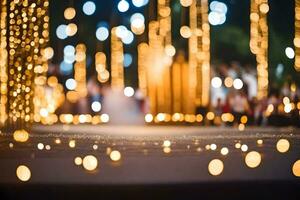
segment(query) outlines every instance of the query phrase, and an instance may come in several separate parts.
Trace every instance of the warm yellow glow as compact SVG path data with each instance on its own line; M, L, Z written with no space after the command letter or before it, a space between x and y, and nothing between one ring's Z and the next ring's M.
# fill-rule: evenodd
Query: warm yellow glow
M109 115L107 114L102 114L100 118L103 123L105 123L109 122Z
M184 7L189 7L193 2L193 0L180 0L180 4Z
M241 144L240 143L236 143L235 146L235 148L239 149L240 147L241 149Z
M206 116L208 120L213 120L215 118L215 114L212 112L208 112Z
M82 163L83 162L81 157L75 157L74 161L75 165L81 165Z
M145 117L145 122L149 123L153 121L153 115L151 114L146 114Z
M245 125L243 124L239 124L238 128L240 132L241 131L244 131L245 129Z
M29 180L31 177L31 173L30 169L26 166L25 165L22 165L18 166L18 167L16 171L16 174L19 180L24 181L24 182Z
M171 153L171 148L169 147L164 147L163 150L163 152L167 154Z
M70 20L74 18L76 14L76 10L74 8L70 7L68 8L66 8L64 12L64 15L65 19Z
M263 144L263 140L262 139L258 139L257 142L258 145L262 145Z
M220 151L222 155L227 155L229 153L229 149L226 147L221 148L221 151Z
M75 148L76 144L76 141L74 140L70 140L69 143L69 147L71 148Z
M165 51L166 55L170 56L171 57L175 55L176 51L175 47L171 45L166 45L165 47Z
M76 24L72 23L71 23L67 25L66 30L66 34L69 36L74 36L77 32L78 29ZM77 61L79 61L78 58Z
M121 158L121 153L119 151L115 150L111 151L110 155L110 159L113 161L119 161Z
M300 160L298 160L293 164L292 169L292 171L295 176L300 177Z
M230 77L226 77L224 81L224 85L229 88L233 86L233 79Z
M216 176L220 175L223 171L224 167L224 165L222 161L218 159L215 159L211 161L210 162L208 166L208 170L211 175Z
M15 141L20 142L25 142L29 139L29 135L27 131L23 129L21 130L17 130L13 133L13 137Z
M56 144L61 144L61 140L58 138L56 138L55 141Z
M246 165L250 168L255 168L259 166L261 162L261 157L260 153L259 153L255 151L252 151L248 153L247 154L245 158L245 161Z
M190 38L192 34L191 29L187 26L182 26L180 29L180 33L183 38Z
M92 155L88 155L84 157L83 160L82 164L83 164L84 169L89 170L87 171L92 171L96 169L98 165L98 161L96 157Z
M166 147L170 147L171 145L171 141L167 140L166 139L163 143L163 146Z
M290 144L288 140L286 139L282 139L278 140L278 141L276 145L277 150L281 153L284 153L288 151L290 147Z

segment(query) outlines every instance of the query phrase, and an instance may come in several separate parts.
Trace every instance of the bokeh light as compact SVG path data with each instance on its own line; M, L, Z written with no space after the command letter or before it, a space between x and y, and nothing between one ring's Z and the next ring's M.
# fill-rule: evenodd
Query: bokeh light
M95 3L91 1L88 1L84 3L82 9L84 13L84 14L89 15L95 14L93 13L96 11L96 7Z
M96 169L98 165L98 161L96 157L92 155L88 155L84 157L82 163L82 164L84 168L85 169L89 171L92 171Z
M125 87L124 90L124 95L128 97L132 97L134 94L134 89L133 88L128 86L129 87Z
M96 34L96 38L100 41L104 41L108 38L109 34L109 30L105 27L99 27L98 29L97 27Z
M209 173L214 176L218 176L219 175L223 172L224 168L224 165L222 161L218 159L213 159L213 160L209 162L208 169Z
M290 144L288 140L286 139L280 139L276 144L276 148L278 152L283 153L287 152L289 150L290 146Z
M260 153L259 153L255 151L252 151L248 153L247 154L245 158L245 161L246 165L250 168L255 168L259 166L261 162L261 157Z
M117 5L119 11L122 12L126 12L129 8L129 4L126 0L122 0L118 3L118 7Z
M31 173L30 169L26 166L25 165L21 165L19 166L18 166L16 170L16 174L19 180L24 181L22 182L28 181L31 177Z

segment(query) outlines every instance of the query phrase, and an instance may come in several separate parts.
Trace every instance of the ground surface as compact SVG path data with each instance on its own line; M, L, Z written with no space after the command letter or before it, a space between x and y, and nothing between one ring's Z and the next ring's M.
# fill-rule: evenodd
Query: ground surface
M214 128L208 128L175 126L171 127L165 126L92 126L88 125L68 126L57 125L52 127L37 126L33 128L29 140L25 143L14 142L10 134L1 132L0 141L0 185L54 185L87 185L91 186L136 185L157 185L217 183L221 184L232 183L262 182L282 183L286 182L299 183L300 179L293 175L292 167L295 162L300 159L300 131L292 128L246 128L243 132L233 128L218 127ZM90 173L81 166L75 165L74 158L78 156L82 158L87 155L94 155L98 160L98 168ZM245 155L251 151L256 151L261 154L262 160L259 166L252 169L245 164ZM208 170L209 162L214 159L220 159L224 164L224 169L220 175L212 176ZM21 182L16 175L16 168L20 165L25 165L31 170L31 178L26 182ZM287 139L291 145L286 153L279 153L276 148L276 142L282 138ZM121 161L113 162L107 153L108 149L117 150L122 154ZM246 144L249 149L245 152L235 147L235 143ZM222 155L220 151L222 147L227 147L229 151L228 155ZM162 143L166 140L171 142L170 148L164 148ZM76 144L75 149L69 146L69 140L75 140ZM216 150L207 149L207 145L216 144ZM43 143L44 149L40 151L37 147L38 143ZM258 139L264 140L262 145L257 144ZM61 140L60 144L55 143L56 138ZM46 145L50 145L50 150L45 149Z

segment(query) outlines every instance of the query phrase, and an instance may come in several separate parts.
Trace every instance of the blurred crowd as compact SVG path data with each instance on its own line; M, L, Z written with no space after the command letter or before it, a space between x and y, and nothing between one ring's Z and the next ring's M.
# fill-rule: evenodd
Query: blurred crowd
M269 95L266 97L261 99L257 99L257 88L256 71L254 67L248 66L240 66L239 63L234 62L229 65L222 64L213 72L213 76L218 76L225 83L216 87L211 86L212 104L212 108L217 117L221 118L223 113L231 113L234 117L232 122L224 122L221 124L227 124L232 125L247 122L248 125L254 125L259 126L263 125L280 126L300 126L300 99L299 101L300 92L295 83L285 82L282 87L271 85L269 89ZM242 82L242 88L240 84L236 86L225 80L235 80L239 78ZM214 72L218 70L218 73Z

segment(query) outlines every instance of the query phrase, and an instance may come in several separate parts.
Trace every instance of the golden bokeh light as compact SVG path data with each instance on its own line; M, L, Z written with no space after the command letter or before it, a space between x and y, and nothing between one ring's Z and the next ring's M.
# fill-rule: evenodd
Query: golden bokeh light
M290 146L290 144L288 140L286 139L280 139L276 144L276 148L278 152L283 153L287 152L289 150Z
M261 162L261 157L260 153L259 153L255 151L252 151L248 153L247 154L245 158L245 161L246 165L250 168L255 168L259 166Z
M229 149L227 147L223 147L223 149L222 147L220 153L223 155L227 155L229 153Z
M28 181L31 177L31 173L30 169L26 166L25 165L21 165L19 166L18 166L16 170L16 174L19 180L20 180L24 182Z
M89 171L92 171L96 169L98 165L98 161L96 157L92 155L88 155L84 157L82 163L82 164L84 168L85 169Z
M29 134L26 130L22 129L21 130L17 130L13 133L13 137L15 141L20 142L26 142L29 138Z
M70 140L69 143L69 147L71 148L75 148L76 144L76 141L74 140Z
M115 150L111 151L110 155L110 159L113 161L119 161L121 158L121 153L119 151Z
M293 164L292 169L293 174L297 177L300 177L300 160L298 160Z
M68 7L70 8L66 8L64 12L64 15L65 19L70 20L74 18L76 14L76 10L72 7Z
M171 145L171 141L169 140L164 140L163 143L163 147L170 147Z
M213 159L213 160L209 162L208 169L209 173L214 176L218 176L219 175L223 172L224 168L224 165L222 161L218 159Z
M74 161L75 165L81 165L83 161L81 157L75 157Z

